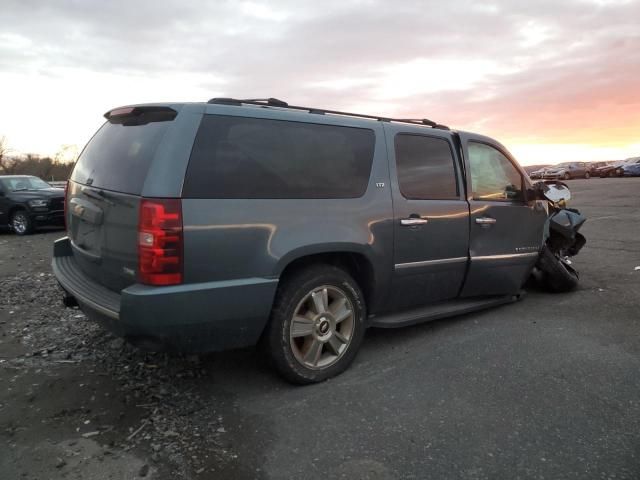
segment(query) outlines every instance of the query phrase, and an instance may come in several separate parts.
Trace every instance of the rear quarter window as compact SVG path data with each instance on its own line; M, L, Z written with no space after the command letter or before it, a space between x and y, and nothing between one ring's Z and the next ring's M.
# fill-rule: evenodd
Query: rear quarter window
M205 115L196 136L183 188L183 197L192 198L353 198L362 196L367 189L374 151L375 133L367 129L277 120L215 115Z

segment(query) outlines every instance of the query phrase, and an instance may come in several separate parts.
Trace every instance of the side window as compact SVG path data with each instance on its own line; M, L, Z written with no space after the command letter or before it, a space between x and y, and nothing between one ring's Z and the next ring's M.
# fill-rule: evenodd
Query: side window
M468 147L473 198L477 200L514 201L524 201L523 186L523 179L520 173L507 157L495 148L485 144L474 142L469 142Z
M395 138L395 149L398 178L401 194L408 199L458 199L459 195L453 156L449 142L445 139L409 134L398 134Z
M234 116L205 115L196 136L183 187L183 195L187 198L300 198L354 198L363 196L368 186L374 152L375 134L369 129Z

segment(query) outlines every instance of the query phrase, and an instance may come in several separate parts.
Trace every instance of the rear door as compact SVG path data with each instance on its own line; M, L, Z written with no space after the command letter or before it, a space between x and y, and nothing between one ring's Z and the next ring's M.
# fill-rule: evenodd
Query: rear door
M455 153L449 132L437 130L432 131L400 124L385 124L391 174L394 215L394 255L393 300L394 308L408 308L450 299L457 297L464 278L468 257L469 219L469 206L464 196L460 165Z
M460 133L467 173L467 188L470 207L470 262L468 275L461 296L499 295L516 293L520 289L537 258L543 239L543 229L547 214L543 202L526 199L526 187L530 184L524 172L502 145L486 137L465 133Z
M115 111L85 147L76 164L70 179L67 202L67 228L75 259L84 273L108 288L117 291L135 283L137 266L137 233L140 198L151 166L159 146L176 115L176 111L162 107L137 107Z

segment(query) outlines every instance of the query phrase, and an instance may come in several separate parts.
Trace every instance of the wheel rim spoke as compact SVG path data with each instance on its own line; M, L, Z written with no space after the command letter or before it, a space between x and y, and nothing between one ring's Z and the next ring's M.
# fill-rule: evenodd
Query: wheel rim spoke
M312 335L314 322L310 319L306 317L296 315L293 319L291 329L291 337L294 338L304 337Z
M352 315L353 312L345 305L343 305L341 309L337 312L334 315L335 321L337 325Z
M336 355L340 355L342 347L346 344L346 340L343 336L337 337L339 336L333 334L327 343L327 345L332 352Z
M308 362L310 365L317 366L318 362L320 359L322 353L323 343L316 339L313 339L310 346L306 353L304 357L305 362Z
M311 293L316 313L320 314L328 312L328 292L326 288L325 288L320 291Z

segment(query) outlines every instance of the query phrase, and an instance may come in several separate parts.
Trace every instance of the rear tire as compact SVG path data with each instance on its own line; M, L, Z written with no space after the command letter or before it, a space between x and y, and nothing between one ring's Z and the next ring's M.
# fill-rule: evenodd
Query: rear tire
M577 287L579 279L577 271L557 257L549 248L545 246L540 255L537 266L543 274L542 279L543 285L550 291L557 293L569 292Z
M353 361L362 342L365 330L366 308L363 295L357 283L342 269L329 265L316 265L292 273L281 280L269 323L262 338L262 345L279 374L290 382L297 384L308 384L320 382L343 372Z
M590 173L588 172L586 172L584 176L585 179L589 179L590 177Z
M25 210L16 210L11 216L10 224L13 231L18 235L27 235L33 232L34 227L33 222Z

